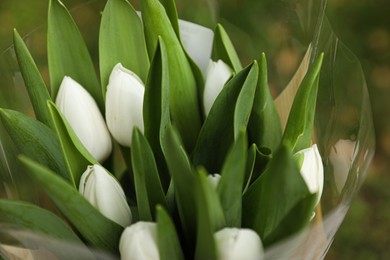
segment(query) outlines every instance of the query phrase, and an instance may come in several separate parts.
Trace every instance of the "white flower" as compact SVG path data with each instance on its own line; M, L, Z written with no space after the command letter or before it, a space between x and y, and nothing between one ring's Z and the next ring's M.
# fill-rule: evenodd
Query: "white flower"
M297 152L297 155L303 155L303 160L300 171L303 178L308 188L311 193L317 193L317 197L316 206L319 202L322 194L324 182L324 170L321 156L319 152L316 143L311 147Z
M212 30L197 24L182 20L179 19L180 35L184 46L186 50L190 56L198 66L204 75L205 75L211 54L212 50L214 34Z
M132 215L129 206L128 206L124 192L117 180L112 176L100 165L95 165L91 166L88 166L87 170L81 176L79 188L79 192L107 218L115 222L123 227L130 225L132 220Z
M261 240L257 233L255 231L248 229L228 228L224 228L214 234L214 239L216 244L217 256L217 260L257 260L264 259L264 252Z
M211 185L214 189L217 189L218 186L221 178L221 175L216 173L214 174L209 174L207 177Z
M88 151L97 161L102 162L110 155L112 148L112 142L103 117L94 99L81 85L68 76L65 76L60 86L56 101L57 106L71 126L80 141Z
M158 250L157 235L157 227L155 223L149 222L144 222L140 221L126 228L122 234L119 245L120 254L122 260L156 260L160 259Z
M144 85L139 77L131 71L125 68L119 63L114 68L110 76L106 96L106 119L109 131L110 131L116 141L123 146L130 147L131 144L132 132L135 125L143 132L144 128L143 119L143 113Z
M223 62L221 59L216 62L210 60L209 65L207 69L206 75L205 86L203 96L203 100L205 115L207 116L215 100L219 94L222 90L225 84L232 75L232 72L228 65Z

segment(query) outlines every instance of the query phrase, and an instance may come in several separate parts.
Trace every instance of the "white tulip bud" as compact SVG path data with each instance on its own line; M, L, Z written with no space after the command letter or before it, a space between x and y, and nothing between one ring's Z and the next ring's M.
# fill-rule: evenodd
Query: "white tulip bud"
M94 99L81 85L68 76L65 76L60 86L56 100L56 104L58 108L62 113L70 125L81 142L87 150L97 161L102 162L109 156L112 150L112 144L111 137L106 126L104 119Z
M300 171L303 178L308 188L311 193L317 193L317 197L316 206L319 202L322 194L324 182L324 170L321 156L318 149L316 143L311 147L297 152L297 155L303 155L303 160Z
M203 101L205 114L207 116L214 102L219 94L222 90L225 84L232 75L232 72L228 65L223 62L221 59L216 62L210 60L207 70L206 75L205 85L203 97Z
M158 250L157 235L157 227L155 223L149 222L144 222L140 221L126 228L122 234L120 240L119 247L121 258L123 260L156 260L160 259Z
M119 63L114 68L110 76L106 96L106 117L108 128L116 141L120 144L127 147L131 147L132 132L135 125L143 132L144 128L143 119L143 113L144 85L139 77L131 71L125 68Z
M216 244L217 256L217 260L257 260L264 259L264 252L261 240L257 233L255 231L248 229L228 228L224 228L214 234L214 239Z
M208 65L212 50L213 44L214 32L210 29L197 24L182 20L179 19L180 34L184 47L190 56L198 66L204 76L206 72Z
M214 174L209 174L207 177L210 183L214 189L217 189L218 186L221 178L221 175L216 173Z
M126 200L125 194L122 188L116 179L111 175L100 165L95 165L91 166L88 166L87 170L82 174L79 187L79 192L106 217L111 220L124 227L129 226L132 220L132 215Z

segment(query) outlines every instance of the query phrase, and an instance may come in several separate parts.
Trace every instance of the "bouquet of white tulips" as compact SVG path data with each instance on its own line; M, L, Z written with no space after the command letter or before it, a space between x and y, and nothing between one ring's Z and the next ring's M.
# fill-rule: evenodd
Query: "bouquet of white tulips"
M265 250L275 244L299 233L321 216L320 202L324 186L323 160L312 135L323 54L314 57L296 93L286 122L282 123L269 88L266 54L260 53L250 64L243 66L230 38L220 23L214 30L178 19L174 0L141 0L141 11L137 12L127 0L107 0L101 19L99 41L99 77L80 33L68 10L59 0L49 0L47 46L50 89L44 82L23 40L15 29L14 44L17 59L35 114L35 119L11 109L0 109L1 122L20 154L19 159L34 184L48 196L56 207L43 208L26 201L0 199L0 221L84 247L96 248L125 259L263 259ZM66 257L77 257L76 253L68 252Z

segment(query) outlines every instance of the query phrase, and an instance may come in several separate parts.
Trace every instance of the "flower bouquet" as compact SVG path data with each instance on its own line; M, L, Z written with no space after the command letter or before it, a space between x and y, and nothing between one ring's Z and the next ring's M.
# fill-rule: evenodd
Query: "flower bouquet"
M47 50L50 84L46 84L25 42L15 29L14 36L14 53L35 117L28 116L8 107L5 93L0 112L3 197L0 201L0 255L6 258L21 257L123 259L246 259L323 258L354 196L361 184L373 154L373 134L369 100L360 66L356 59L335 37L324 15L325 3L278 1L276 6L263 1L244 4L249 10L258 11L258 16L247 15L262 24L244 27L256 41L261 39L254 57L247 57L249 47L243 43L236 49L233 39L245 36L245 30L237 30L240 21L221 19L221 24L215 21L219 17L228 17L229 9L175 1L141 0L139 6L126 0L107 0L100 19L98 73L82 36L67 8L58 0L50 0L48 13ZM8 100L13 102L19 97L19 93ZM179 19L182 12L188 21Z

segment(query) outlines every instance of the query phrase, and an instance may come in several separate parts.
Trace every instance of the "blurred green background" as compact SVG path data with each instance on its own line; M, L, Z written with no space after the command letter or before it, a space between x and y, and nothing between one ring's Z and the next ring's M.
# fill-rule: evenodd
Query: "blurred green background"
M348 214L338 233L326 259L390 259L390 233L390 176L388 172L390 168L390 27L390 2L386 0L328 0L327 14L337 35L358 57L362 64L366 77L369 91L371 98L377 142L376 154L365 183L354 201ZM34 31L38 25L45 26L47 7L47 0L0 0L0 55L12 42L12 29L16 27L21 35L25 35ZM84 34L86 40L92 47L96 47L97 39L96 32L87 30L91 26L96 26L97 21L90 18L96 10L102 10L105 2L103 0L94 5L95 10L83 9L82 15L78 16L77 22ZM33 37L28 44L32 49L43 76L47 79L46 59L45 54L46 48L42 37ZM69 0L63 0L65 4L70 7L91 1ZM38 27L36 34L43 33ZM91 51L96 53L96 49Z

